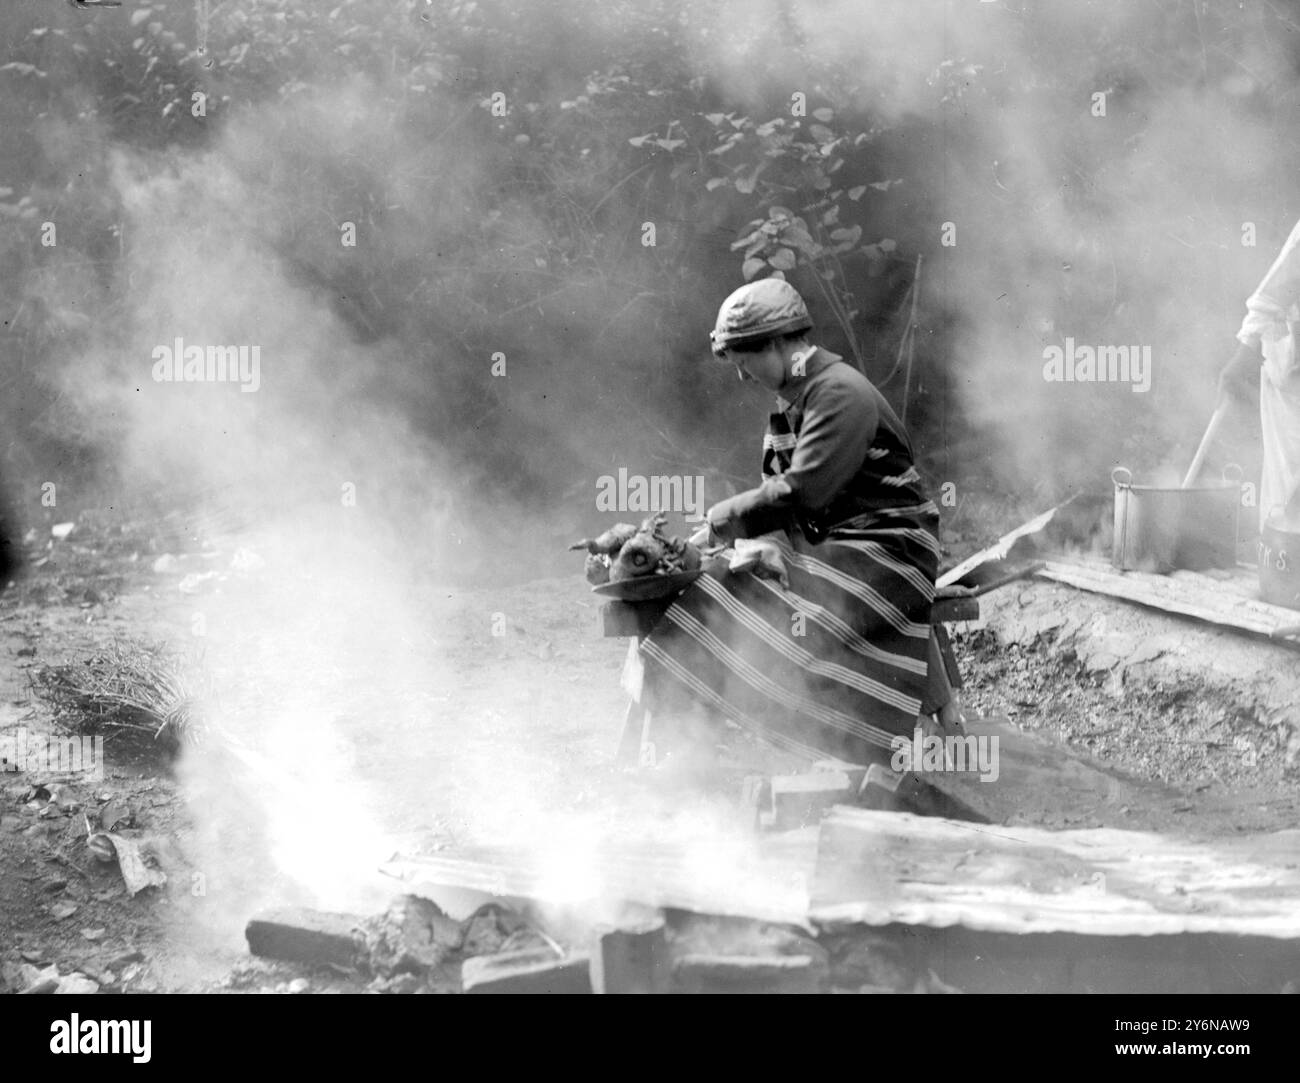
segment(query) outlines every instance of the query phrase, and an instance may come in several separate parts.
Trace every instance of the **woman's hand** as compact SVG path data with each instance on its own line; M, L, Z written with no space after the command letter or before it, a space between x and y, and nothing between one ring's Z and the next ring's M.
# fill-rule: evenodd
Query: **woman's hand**
M731 545L742 532L743 517L755 507L759 490L750 490L718 502L707 510L706 515L712 538L718 543Z
M689 544L701 549L708 548L715 544L709 523L706 521L688 538Z

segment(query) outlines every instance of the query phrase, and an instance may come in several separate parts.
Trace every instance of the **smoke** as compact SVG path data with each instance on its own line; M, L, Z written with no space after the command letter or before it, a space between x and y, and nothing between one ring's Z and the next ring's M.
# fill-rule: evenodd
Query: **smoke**
M53 112L31 125L52 172L87 174L74 191L90 218L116 231L94 244L137 261L156 242L165 256L133 271L128 293L169 270L170 243L134 204L124 232L104 171L136 170L146 199L160 198L185 245L216 249L215 260L194 260L195 277L158 284L162 295L209 291L211 334L236 319L246 297L276 307L276 279L293 291L301 373L279 343L263 343L264 365L302 393L300 415L320 404L342 419L350 402L395 423L468 483L439 489L492 495L477 502L574 516L548 540L596 527L595 481L621 467L645 476L719 469L740 481L754 470L748 432L762 400L698 361L713 305L738 279L727 245L745 212L718 199L683 205L640 167L623 171L624 133L588 127L621 120L614 83L582 82L617 56L624 72L661 46L701 104L782 115L796 92L877 134L848 167L853 182L903 181L860 204L869 232L899 240L899 274L910 275L913 251L924 258L918 442L929 450L950 440L949 418L973 424L976 447L944 455L943 470L974 460L990 485L1078 484L1104 478L1118 457L1141 469L1194 443L1244 299L1296 212L1284 185L1298 158L1284 120L1298 80L1286 13L1221 4L878 2L734 0L720 4L591 5L478 4L482 50L468 50L458 79L487 96L509 74L520 89L503 117L449 87L429 12L417 5L382 16L394 50L387 67L361 63L340 79L340 61L303 39L291 95L241 103L210 86L212 142L115 166L86 148L108 138ZM87 309L81 297L113 302L116 284L53 254L27 286L66 321L109 322L92 336L96 372L121 348L121 314ZM1098 381L1054 382L1044 379L1044 352L1070 339L1089 349L1135 347L1153 352L1151 390ZM869 305L863 317L876 376L889 367L899 327ZM514 516L485 513L472 524L498 551L513 551ZM265 18L237 7L212 24L213 50ZM158 346L174 322L165 306L126 331ZM77 420L91 434L119 422L93 403ZM613 104L602 114L562 108L581 94ZM878 304L874 283L854 265L850 285ZM662 228L658 249L637 243L647 218ZM343 222L357 228L355 248L340 245ZM511 52L527 41L534 71ZM442 521L475 513L440 507ZM101 32L135 32L102 18ZM509 375L489 379L498 356Z
M435 728L446 748L430 749L430 718L459 710L465 674L456 650L491 650L491 608L476 595L482 642L448 643L434 585L517 581L564 565L561 543L610 525L596 505L602 475L706 474L706 503L756 464L765 400L701 360L714 307L740 280L729 242L750 211L673 199L669 165L626 165L627 137L612 106L599 132L573 98L624 93L584 80L657 18L700 102L777 116L798 91L877 133L846 169L858 184L903 180L861 204L870 229L923 256L921 447L945 445L941 416L963 416L974 435L940 461L968 488L1101 486L1118 460L1140 471L1188 457L1211 406L1215 365L1228 354L1244 301L1298 212L1290 179L1300 154L1283 122L1296 97L1296 63L1276 35L1283 17L1204 5L1171 5L777 0L615 5L518 5L518 39L501 30L453 77L437 78L417 4L380 62L354 70L308 45L293 93L235 102L214 79L205 134L153 147L56 110L22 119L61 240L24 279L24 305L46 318L40 381L57 407L58 428L97 450L109 503L165 494L239 530L265 564L201 600L217 723L239 751L235 762L193 755L184 767L200 806L199 864L226 887L222 922L284 895L324 905L361 905L373 898L362 874L393 849L397 832L444 813L548 855L556 885L590 882L603 813L561 813L551 762L565 752L530 735L613 704L590 690L554 692L555 667L535 666L473 701L529 720ZM1085 348L1151 348L1150 390L1121 382L1045 380L1045 352L1070 340ZM733 867L747 846L710 810L686 805L669 829L715 870ZM257 360L257 379L186 379L186 347ZM476 97L522 68L520 99L498 119ZM210 47L236 49L256 9L234 4ZM455 813L419 804L421 774L454 784ZM888 312L868 312L874 359L893 357ZM103 37L144 33L102 18ZM657 248L640 243L645 221L661 226ZM627 815L661 819L654 801Z
M305 97L297 108L261 108L234 119L205 150L154 154L111 144L94 163L94 199L83 214L112 216L116 251L111 275L97 275L65 227L65 245L29 283L30 295L70 327L40 375L60 406L62 425L98 451L105 504L189 507L213 533L240 538L201 557L223 580L194 597L189 630L213 690L204 715L210 737L180 765L196 828L189 853L196 891L184 914L189 929L231 944L258 905L286 901L365 910L393 892L374 872L394 848L394 810L380 798L404 765L437 696L456 682L439 656L428 605L430 582L474 574L482 549L466 542L502 529L466 498L481 479L469 455L456 453L456 436L401 406L422 371L447 369L456 346L443 339L425 343L433 364L412 365L397 334L368 340L338 314L338 299L310 278L311 263L347 260L339 223L360 220L364 245L383 246L382 237L365 237L364 203L330 213L299 185L334 162L365 161L391 202L410 201L419 228L394 234L387 259L451 233L458 168L472 184L472 153L440 155L441 199L409 190L427 147L398 152L372 85L348 84ZM77 162L82 132L52 123L41 131L51 161ZM438 411L437 388L424 387L414 401Z
M487 213L468 194L484 180L472 145L439 151L391 138L375 86L355 84L318 92L299 105L245 113L205 151L163 157L113 149L104 163L102 198L120 212L121 255L115 279L75 350L45 373L80 433L105 453L114 501L162 493L237 533L239 548L210 554L224 581L194 599L202 663L214 689L205 711L212 737L181 763L196 825L189 856L203 889L181 914L189 929L231 944L259 906L289 902L339 909L372 910L397 887L372 875L379 863L434 825L535 853L550 905L595 914L609 810L573 812L569 779L556 779L557 746L536 736L578 719L609 739L584 755L605 796L621 804L624 831L673 843L724 881L718 861L738 862L753 849L728 812L687 800L666 811L660 794L620 795L608 758L620 712L616 690L575 708L568 685L556 696L538 690L559 680L553 671L511 675L489 690L465 688L497 644L490 629L499 617L515 639L517 605L501 613L479 595L470 615L448 613L442 584L463 583L504 560L503 534L513 530L529 545L526 505L488 503L475 490L498 490L457 444L468 435L438 399L438 382L470 362L450 334L427 341L429 365L412 364L403 329L370 338L339 316L335 301L301 270L352 256L338 241L346 207L314 223L291 176L314 177L337 161L362 161L385 206L407 209L414 220L385 228L376 260L416 261L429 246L462 244L467 219ZM568 412L585 404L581 388L525 370L512 379L512 395L549 386ZM409 179L423 168L445 178L436 200ZM53 294L86 286L70 271L41 282ZM428 405L445 428L420 416L412 404ZM607 316L574 309L593 327ZM475 379L491 378L476 358ZM214 368L214 349L231 364Z
M1246 298L1300 212L1290 179L1300 162L1290 120L1300 78L1294 46L1297 23L1273 5L1085 3L995 3L822 0L796 4L737 0L691 8L699 62L734 101L778 111L796 90L884 129L852 183L904 179L874 211L874 229L924 254L922 319L929 344L921 381L934 420L952 413L975 427L966 444L943 455L941 470L972 489L1105 487L1110 468L1122 461L1142 473L1186 464L1213 407L1217 369L1229 357ZM1080 346L1150 348L1152 387L1134 392L1134 380L1053 382L1044 376L1045 352L1071 338ZM1250 456L1248 437L1217 451L1219 458ZM949 440L945 428L917 433L924 449Z
M187 918L234 937L257 904L288 899L317 905L364 908L384 898L373 869L393 848L388 820L358 769L358 741L400 731L401 712L416 710L419 690L447 683L410 590L424 568L452 565L469 524L455 512L462 485L440 448L387 403L382 384L394 361L390 346L360 344L317 292L292 278L274 252L283 227L240 171L262 126L234 127L226 140L207 153L167 164L116 151L106 173L123 214L126 251L119 273L128 285L121 314L53 377L82 418L82 432L114 451L114 473L124 495L158 492L197 501L205 515L238 530L255 564L219 593L194 599L205 664L216 692L206 712L214 744L186 757L181 774L194 799L197 850L191 857L205 887ZM212 347L227 347L257 359L256 380L247 366L216 380L206 363ZM345 92L327 105L344 116L351 100ZM223 572L233 563L229 549L217 554ZM407 694L395 708L390 690Z

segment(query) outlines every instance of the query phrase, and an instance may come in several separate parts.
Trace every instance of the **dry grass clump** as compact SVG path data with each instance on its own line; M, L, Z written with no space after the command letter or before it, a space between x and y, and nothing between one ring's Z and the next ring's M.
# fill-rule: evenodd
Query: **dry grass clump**
M36 670L32 681L37 691L54 709L56 724L71 733L148 738L173 751L197 740L202 723L198 688L179 654L163 644L151 644L129 639L116 639L82 660L55 666L44 666Z

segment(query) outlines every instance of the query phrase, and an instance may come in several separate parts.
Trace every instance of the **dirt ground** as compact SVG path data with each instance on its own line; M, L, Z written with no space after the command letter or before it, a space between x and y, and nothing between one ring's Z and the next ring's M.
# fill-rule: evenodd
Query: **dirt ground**
M155 532L109 515L81 517L66 540L28 539L34 567L0 598L0 734L56 732L55 711L33 684L40 668L90 656L112 640L177 643L220 691L222 729L174 760L156 746L109 739L102 779L7 770L0 778L0 961L4 986L20 988L37 972L83 976L105 991L296 991L358 988L353 979L250 960L242 940L243 924L260 906L285 903L380 910L397 889L371 873L393 853L437 850L521 832L542 813L605 819L730 814L740 779L758 755L734 734L712 776L664 780L613 766L626 699L618 684L627 641L600 638L596 603L579 574L494 589L450 590L429 582L410 586L390 620L382 600L358 596L318 610L308 600L321 593L315 570L255 536L204 539ZM1296 780L1269 757L1247 769L1229 731L1203 739L1233 706L1189 687L1114 695L1101 676L1044 641L1009 646L988 630L957 637L971 719L1006 720L1028 734L1058 740L1127 787L1123 803L1089 788L1040 795L1016 808L1014 822L1050 826L1117 826L1212 835L1295 827L1300 814ZM115 830L141 844L167 883L130 896L115 862L98 860L87 840L108 813L120 820Z
M1097 773L1097 787L1081 792L1056 787L1016 789L1018 804L1006 819L1010 823L1057 828L1107 827L1168 833L1194 838L1210 838L1242 832L1262 833L1297 827L1300 822L1300 786L1294 774L1281 769L1277 756L1248 765L1230 725L1238 706L1227 692L1201 687L1139 687L1117 697L1107 686L1108 676L1089 672L1083 663L1047 643L1025 646L1000 642L994 632L983 630L957 640L957 656L969 683L963 693L973 733L994 719L1013 726L1026 736L1059 744Z

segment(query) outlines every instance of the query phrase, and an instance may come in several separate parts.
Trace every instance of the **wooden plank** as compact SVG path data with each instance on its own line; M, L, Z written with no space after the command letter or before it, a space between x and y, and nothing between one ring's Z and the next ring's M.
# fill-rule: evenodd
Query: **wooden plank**
M633 699L629 701L615 759L617 763L623 766L634 766L640 761L647 720L647 713L640 701Z
M934 624L978 620L980 616L980 603L976 597L938 598L932 605L929 623Z
M980 551L941 575L935 584L940 587L956 584L984 564L1004 561L1017 541L1041 532L1047 527L1060 509L1071 503L1074 496L1060 504L1039 515L1005 535L992 545Z
M655 845L634 838L601 846L570 868L521 849L489 848L392 862L382 869L418 895L452 886L600 914L623 902L801 926L856 924L966 929L1015 935L1055 933L1092 937L1210 934L1266 937L1300 944L1300 831L1205 841L1113 829L1051 831L1037 828L986 825L837 806L820 827L761 839L739 860L736 838L710 846Z
M942 928L895 926L885 929L843 930L840 939L852 942L870 938L870 953L850 951L849 959L868 958L906 960L905 970L883 971L895 991L920 991L934 984L921 979L929 972L964 992L986 994L1106 993L1117 994L1275 994L1294 987L1294 975L1300 972L1300 941L1209 933L1114 937L1065 933L1025 934L992 933L953 926ZM856 974L841 970L840 982L852 987Z
M655 908L678 909L807 927L808 893L816 859L817 831L816 827L769 836L749 836L738 833L706 833L673 839L610 838L582 852L558 844L552 853L518 847L487 847L395 860L381 867L381 872L404 882L411 893L437 899L445 888L485 891L497 897L522 898L575 908L588 904L595 913L615 901Z
M590 959L585 955L573 955L561 959L533 951L519 951L488 956L474 957L463 961L461 978L463 991L468 994L589 994L593 992L590 976Z
M960 690L965 687L965 683L956 660L949 634L945 627L939 625L933 629L933 642L938 649L939 659L951 690ZM934 664L932 659L930 665Z
M1024 827L988 826L908 815L836 807L822 826L810 917L817 923L907 924L1013 933L1072 933L1093 936L1144 936L1189 933L1226 933L1300 941L1300 831L1200 842L1153 834L1107 829L1054 831Z
M1263 602L1245 595L1246 582L1238 578L1219 580L1197 573L1182 571L1167 576L1133 571L1120 572L1102 563L1048 561L1036 575L1073 587L1118 598L1167 612L1266 637L1276 629L1297 622L1297 611ZM1295 649L1300 649L1300 644L1284 640L1274 640Z

